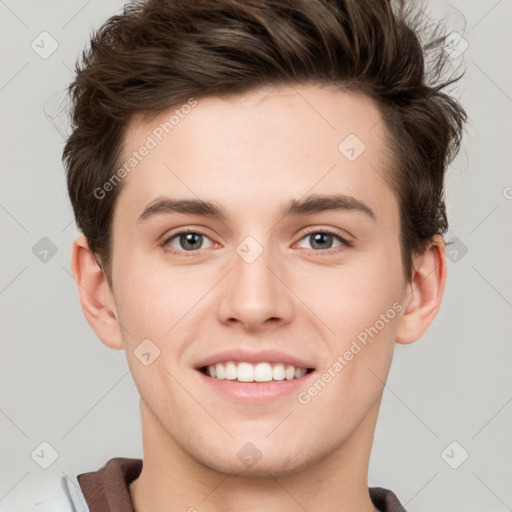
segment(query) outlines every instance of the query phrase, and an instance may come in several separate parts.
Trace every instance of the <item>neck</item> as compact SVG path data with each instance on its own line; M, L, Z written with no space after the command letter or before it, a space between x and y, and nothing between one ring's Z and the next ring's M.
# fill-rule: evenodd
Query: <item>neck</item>
M369 459L380 402L376 403L361 424L341 446L314 461L304 460L301 468L280 474L267 472L257 477L219 471L207 463L190 454L167 433L145 403L141 399L141 412L144 450L143 467L139 478L131 483L130 492L136 512L158 512L180 510L194 512L237 512L241 509L248 512L264 510L279 510L285 512L312 510L319 512L379 512L370 499L367 482Z

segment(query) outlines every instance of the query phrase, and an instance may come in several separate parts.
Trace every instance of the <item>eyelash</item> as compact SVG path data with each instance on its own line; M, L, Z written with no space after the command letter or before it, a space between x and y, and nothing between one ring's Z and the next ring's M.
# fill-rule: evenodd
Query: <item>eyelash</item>
M337 253L353 246L353 243L342 236L337 232L333 230L325 229L312 228L305 232L300 239L300 241L312 234L321 234L328 235L332 236L340 241L341 245L335 248L323 250L316 250L312 249L316 255L332 255L333 253Z
M345 238L335 231L327 229L315 229L313 228L303 234L299 241L300 241L312 234L321 234L333 236L341 242L341 246L334 248L334 252L332 249L318 250L310 249L317 255L331 255L352 247L353 243ZM198 234L203 236L209 238L207 234L200 229L194 228L187 228L175 233L165 239L161 245L166 251L173 255L181 255L186 257L195 256L199 250L186 251L182 250L177 250L167 245L177 237L189 233Z

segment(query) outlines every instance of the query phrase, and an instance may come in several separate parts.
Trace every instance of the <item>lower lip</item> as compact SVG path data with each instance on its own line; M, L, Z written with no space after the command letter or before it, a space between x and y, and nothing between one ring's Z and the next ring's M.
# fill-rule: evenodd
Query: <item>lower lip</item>
M292 393L296 393L309 384L315 373L315 371L310 372L299 378L289 380L245 383L235 380L219 379L207 376L199 370L196 370L203 381L215 391L235 400L258 402L264 402L279 398Z

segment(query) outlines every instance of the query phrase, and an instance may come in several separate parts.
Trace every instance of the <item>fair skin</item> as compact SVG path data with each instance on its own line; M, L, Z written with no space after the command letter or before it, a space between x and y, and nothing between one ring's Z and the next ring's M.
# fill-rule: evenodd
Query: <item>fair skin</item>
M410 281L404 278L399 243L400 222L396 197L384 178L389 164L384 123L376 106L367 97L312 85L258 90L236 97L198 99L198 104L127 176L114 211L112 290L90 253L84 236L78 236L73 245L72 266L84 314L101 341L110 348L124 350L140 396L144 455L143 471L129 488L136 511L254 512L263 510L332 512L375 511L368 492L367 471L379 406L396 343L409 344L422 337L438 312L447 275L443 241L437 236L426 252L413 258L414 273ZM397 302L401 309L323 389L306 404L298 402L297 391L260 403L229 398L210 387L194 365L201 359L224 349L243 348L249 351L276 349L313 363L314 375L297 390L306 391L350 346L357 335L377 322ZM194 213L165 212L137 220L148 204L164 196L174 199L204 200L220 205L227 216L223 219ZM281 214L290 201L335 194L350 196L371 208L375 217L355 208ZM157 124L170 118L166 111L150 122L134 119L126 135L126 155L140 147ZM355 161L349 161L337 147L351 132L364 142L366 149ZM133 352L147 338L159 348L161 355L146 367ZM260 256L249 264L236 249L250 235L263 248ZM236 453L249 442L256 446L262 457L251 468L243 464ZM205 234L192 251L174 235L187 227ZM311 233L335 232L317 245ZM337 235L353 243L345 247Z

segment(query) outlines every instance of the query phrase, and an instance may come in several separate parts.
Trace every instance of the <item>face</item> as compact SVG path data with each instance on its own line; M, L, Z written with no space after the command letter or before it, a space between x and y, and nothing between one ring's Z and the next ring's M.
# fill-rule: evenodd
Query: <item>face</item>
M316 463L345 446L377 411L391 359L406 288L399 248L399 213L396 199L385 178L390 164L383 123L377 107L365 96L310 85L259 90L236 97L199 99L194 107L184 109L170 131L161 131L173 112L166 112L151 121L134 120L126 136L125 159L144 146L153 146L125 178L113 218L113 298L130 369L141 396L143 428L206 466L223 472L286 474ZM268 361L279 379L279 360L314 370L299 378L249 384L205 375L197 368L226 350L234 353L219 356L221 363L254 355L257 361ZM240 463L245 455L261 458L253 465Z

